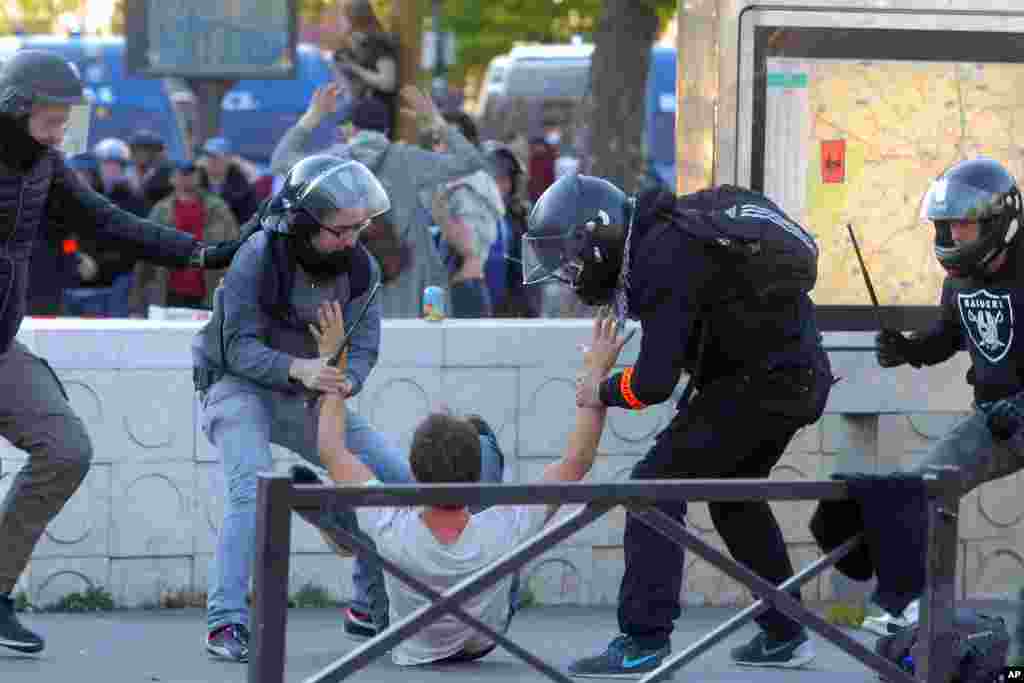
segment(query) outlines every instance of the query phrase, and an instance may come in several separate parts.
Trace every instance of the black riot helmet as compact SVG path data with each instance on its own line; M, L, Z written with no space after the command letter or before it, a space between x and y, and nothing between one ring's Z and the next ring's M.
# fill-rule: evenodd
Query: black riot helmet
M635 200L610 182L593 176L570 174L557 179L538 199L528 218L528 231L523 237L523 282L527 285L556 280L569 285L586 304L593 305L607 303L612 299L623 262L626 235L635 212Z
M305 225L312 227L323 225L337 209L365 209L367 221L388 211L391 205L383 186L366 166L357 161L347 160L328 154L317 154L305 158L295 164L287 174L281 189L271 202L263 221L263 227L273 231L290 234L296 226Z
M960 162L948 169L932 183L922 202L921 217L935 223L935 253L939 262L952 276L981 276L989 264L1004 251L1017 235L1021 213L1021 195L1015 180L1001 164L989 158L977 158ZM979 237L970 243L957 245L952 239L951 224L960 221L976 221L979 226Z
M19 118L29 116L34 103L75 106L86 104L82 82L75 66L56 53L35 49L24 49L16 52L0 69L0 112Z

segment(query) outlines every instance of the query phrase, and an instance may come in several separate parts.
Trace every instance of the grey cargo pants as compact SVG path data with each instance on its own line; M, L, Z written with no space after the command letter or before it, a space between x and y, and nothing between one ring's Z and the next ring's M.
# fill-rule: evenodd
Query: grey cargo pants
M0 356L0 435L28 454L27 463L15 474L10 488L0 507L0 595L10 593L27 565L35 547L46 528L77 490L88 472L92 455L92 446L84 425L74 413L55 374L47 363L18 342L14 342L9 350Z

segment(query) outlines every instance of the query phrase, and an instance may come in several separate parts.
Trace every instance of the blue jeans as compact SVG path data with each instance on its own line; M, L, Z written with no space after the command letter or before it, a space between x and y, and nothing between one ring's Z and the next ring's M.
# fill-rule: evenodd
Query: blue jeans
M316 446L317 414L306 405L305 398L274 391L234 377L226 377L211 387L203 398L203 431L207 438L220 452L225 472L225 505L224 518L208 579L208 627L212 630L221 626L235 623L248 626L249 611L246 602L255 554L257 474L272 471L271 442L287 448L315 465L321 465ZM361 416L348 410L345 436L346 444L384 483L409 483L412 479L407 459ZM354 596L351 607L370 612L370 591L383 585L380 567L357 557L353 574Z
M129 296L134 278L133 273L129 272L115 277L112 286L108 287L86 288L71 288L63 291L63 313L68 316L109 317L129 317Z

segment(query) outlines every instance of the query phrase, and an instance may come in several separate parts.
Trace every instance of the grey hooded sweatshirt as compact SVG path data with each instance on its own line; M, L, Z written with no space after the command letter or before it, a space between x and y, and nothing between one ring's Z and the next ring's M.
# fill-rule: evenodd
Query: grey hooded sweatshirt
M431 285L446 287L448 274L432 241L429 229L432 222L430 206L422 204L421 191L428 190L427 197L439 185L484 168L485 162L478 149L470 143L452 126L444 126L449 153L441 154L402 142L391 142L383 134L368 130L360 131L346 144L336 144L320 152L358 160L372 170L387 191L392 206L390 217L404 243L409 246L412 256L412 265L395 280L387 284L380 292L382 315L387 318L418 318L421 314L422 289ZM297 124L284 135L272 155L271 168L274 173L285 174L298 161L307 156L306 148L312 131Z

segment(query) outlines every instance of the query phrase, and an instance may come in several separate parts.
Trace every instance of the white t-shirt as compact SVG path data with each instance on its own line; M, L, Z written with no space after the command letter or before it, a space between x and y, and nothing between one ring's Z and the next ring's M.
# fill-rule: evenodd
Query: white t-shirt
M457 540L449 545L440 543L421 518L422 508L357 508L360 527L376 541L378 552L439 592L444 592L502 556L523 540L536 533L545 523L546 505L496 506L472 516ZM405 666L430 663L462 651L477 652L492 645L493 641L467 626L450 614L446 614L395 647L392 654L394 663ZM463 609L500 633L505 626L508 616L511 574L491 588L462 604ZM390 604L390 621L394 623L427 604L428 600L385 571L385 582Z

